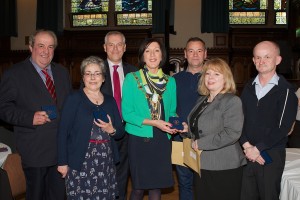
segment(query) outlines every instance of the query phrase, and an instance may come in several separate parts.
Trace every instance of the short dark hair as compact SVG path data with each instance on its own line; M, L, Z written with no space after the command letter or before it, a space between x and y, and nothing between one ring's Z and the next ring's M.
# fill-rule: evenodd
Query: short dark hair
M151 43L155 42L159 44L160 49L162 53L162 60L160 62L159 66L160 68L163 67L166 61L167 55L166 56L166 51L165 47L159 39L155 38L146 38L141 44L139 48L138 55L138 66L141 68L143 68L145 64L144 57L143 55L146 49Z
M190 37L186 43L186 48L189 42L199 42L203 43L205 50L206 48L206 44L205 43L201 38L197 37L191 37L191 39Z

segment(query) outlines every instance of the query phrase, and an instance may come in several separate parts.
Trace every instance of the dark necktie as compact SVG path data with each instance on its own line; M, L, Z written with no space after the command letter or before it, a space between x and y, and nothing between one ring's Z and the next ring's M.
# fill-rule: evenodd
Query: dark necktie
M118 65L114 65L113 68L114 68L113 75L114 92L114 97L116 101L121 117L122 116L121 111L121 87L120 83L119 74L117 70L117 68L120 66Z
M47 71L47 69L43 69L42 71L45 76L46 80L46 85L47 89L54 100L56 101L56 96L55 87L53 82L50 76Z

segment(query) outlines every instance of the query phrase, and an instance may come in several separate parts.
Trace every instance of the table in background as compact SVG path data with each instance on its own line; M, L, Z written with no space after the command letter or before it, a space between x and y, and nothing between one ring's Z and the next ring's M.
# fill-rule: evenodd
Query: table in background
M300 200L300 149L298 148L287 148L286 151L286 161L284 171L282 176L281 185L281 190L280 199L283 200Z
M0 166L2 169L3 164L6 159L9 153L10 154L12 153L10 147L7 145L3 143L0 143L0 149L4 148L8 149L6 150L8 151L0 152Z

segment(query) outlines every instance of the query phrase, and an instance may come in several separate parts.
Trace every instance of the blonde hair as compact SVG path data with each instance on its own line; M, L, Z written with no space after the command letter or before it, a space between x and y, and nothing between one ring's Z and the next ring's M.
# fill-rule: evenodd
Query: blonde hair
M228 64L223 59L219 58L212 58L214 59L207 60L203 66L203 70L202 75L198 84L198 92L202 95L209 95L210 92L206 86L204 81L206 72L210 69L214 71L218 72L222 74L224 78L224 86L220 93L231 93L235 94L236 92L236 87L231 70Z

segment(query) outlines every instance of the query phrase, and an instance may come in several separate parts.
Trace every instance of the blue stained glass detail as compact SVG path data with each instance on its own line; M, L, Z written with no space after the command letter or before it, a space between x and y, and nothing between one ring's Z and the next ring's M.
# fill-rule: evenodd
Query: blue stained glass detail
M233 0L233 10L238 11L236 10L250 11L255 10L259 10L260 8L260 0Z
M148 11L148 0L129 0L125 1L123 0L122 3L122 11L132 11L137 12Z
M87 0L81 0L83 1L79 4L78 8L82 10L80 11L86 12L93 11L97 12L101 12L102 11L101 0L91 0L93 1Z

